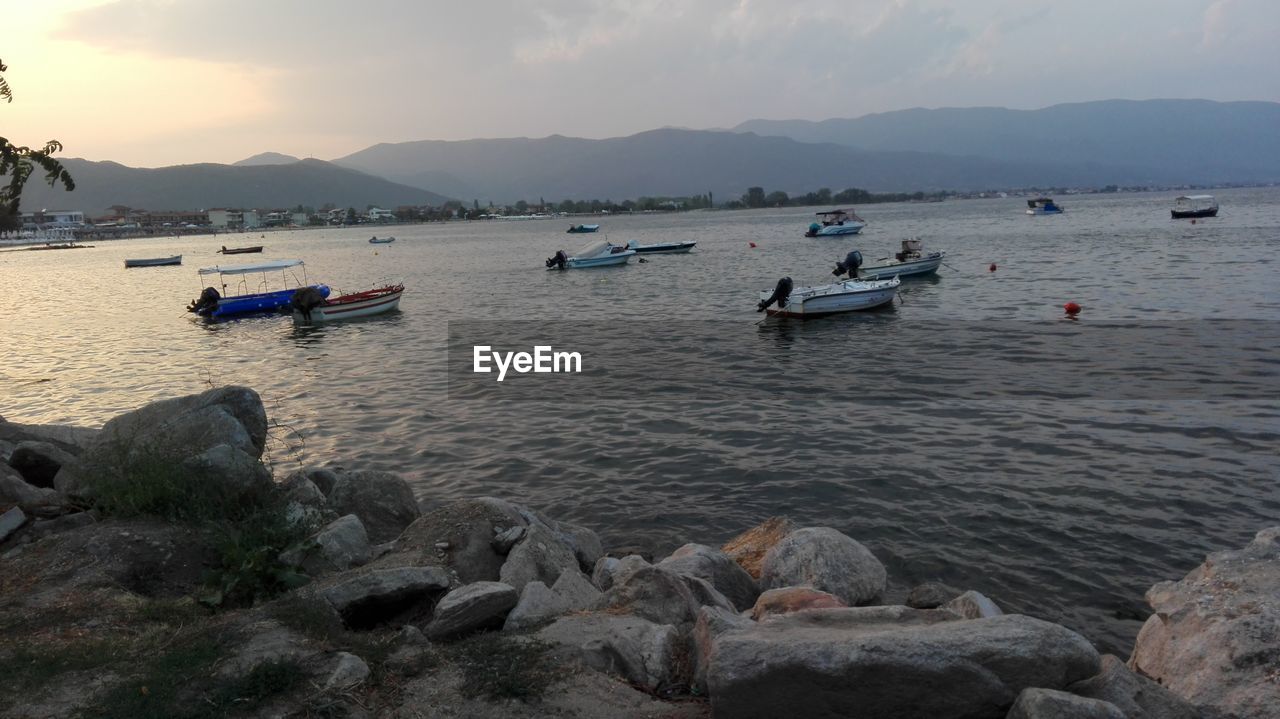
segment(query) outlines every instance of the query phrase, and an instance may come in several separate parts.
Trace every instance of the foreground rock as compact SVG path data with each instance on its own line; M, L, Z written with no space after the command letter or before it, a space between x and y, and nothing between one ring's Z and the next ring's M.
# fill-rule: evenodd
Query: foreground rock
M886 570L879 560L860 543L833 529L821 527L794 530L766 552L761 568L760 583L764 589L797 586L809 586L832 594L851 606L871 601L883 593L887 580Z
M761 594L752 609L751 618L758 621L774 615L786 614L807 609L839 608L849 606L833 594L807 587L786 587L777 589L770 589Z
M752 608L760 591L754 579L746 571L723 552L704 545L690 543L682 546L657 565L679 574L696 577L706 581L722 594L740 611Z
M452 639L481 629L501 627L507 615L518 602L518 594L512 586L496 582L477 582L451 591L435 606L433 619L425 631L427 637L434 640Z
M411 488L405 480L391 472L371 471L345 471L338 473L338 479L328 494L328 506L340 515L353 514L359 518L372 542L382 543L394 540L420 516L420 510Z
M650 690L658 690L677 680L676 659L681 647L677 630L673 626L657 624L638 617L603 614L585 614L564 617L535 634L539 639L558 645L558 656L576 660L590 668L616 675Z
M73 454L49 442L37 441L24 441L17 444L10 456L8 462L10 466L19 472L26 481L36 487L54 488L54 479L61 466L74 460Z
M59 499L57 492L51 489L42 488L31 485L15 470L7 465L0 463L0 508L15 507L20 507L28 511L58 503Z
M1275 717L1280 703L1280 569L1280 526L1261 531L1243 550L1214 553L1181 581L1156 584L1147 593L1147 600L1156 613L1142 626L1129 665L1201 708L1207 715L1257 719Z
M1200 713L1189 703L1148 678L1135 674L1119 659L1113 655L1103 655L1102 660L1102 669L1099 674L1069 686L1067 690L1077 695L1106 701L1118 707L1127 719L1199 719Z
M88 490L88 482L103 474L124 475L138 468L177 465L233 492L256 491L270 485L271 475L259 461L265 447L267 428L266 414L258 393L246 387L228 386L193 395L156 402L109 420L80 457L62 466L54 480L55 487L65 495L84 495Z
M339 583L321 590L322 595L339 615L347 626L353 628L368 628L389 622L420 607L426 606L451 586L448 575L444 570L434 567L406 567L394 569L375 570L344 579Z
M27 517L20 507L16 506L0 514L0 543L6 541L9 537L26 523Z
M354 515L346 515L331 522L314 535L309 545L281 555L281 560L289 564L302 567L311 576L331 571L343 571L366 564L372 558L372 551L366 531L360 519Z
M1096 699L1080 697L1063 691L1039 688L1029 688L1022 691L1007 715L1006 719L1128 719L1115 705Z
M868 607L806 611L778 617L742 630L725 632L714 641L707 681L716 717L930 717L934 719L1002 717L1020 692L1027 687L1061 688L1099 672L1099 656L1087 640L1063 627L1018 614L978 620L959 620L950 612L899 607Z

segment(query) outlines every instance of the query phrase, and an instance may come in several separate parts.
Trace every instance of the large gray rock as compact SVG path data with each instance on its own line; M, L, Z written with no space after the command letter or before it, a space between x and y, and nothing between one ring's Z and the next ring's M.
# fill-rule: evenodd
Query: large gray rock
M178 465L232 492L256 491L270 485L270 474L259 461L265 446L267 430L266 414L259 395L247 387L228 386L193 395L156 402L109 420L83 453L73 461L63 464L53 483L60 493L74 496L88 493L87 482L99 476L125 476L134 468L158 463Z
M1098 673L1099 656L1087 640L1064 627L1016 614L976 620L959 620L952 612L901 607L865 607L841 609L815 609L780 616L741 630L724 632L715 641L707 678L714 715L750 718L783 716L828 717L930 717L936 719L1000 719L1022 690L1028 687L1060 688Z
M34 486L44 488L53 488L55 476L62 465L74 460L73 454L49 442L37 441L22 441L15 446L8 460L9 465L18 471L26 481Z
M579 562L572 548L567 545L549 528L540 522L528 524L526 534L511 549L500 568L499 580L521 591L528 582L540 581L549 586L554 584L562 572L569 570L579 571Z
M563 658L572 658L593 669L613 674L652 691L682 680L676 668L681 646L678 631L672 626L656 624L638 617L603 614L579 614L562 618L538 632L535 637L558 646L556 654Z
M314 575L331 571L343 571L366 564L372 558L372 551L367 534L359 518L354 515L345 515L326 525L313 536L309 545L282 554L280 559L291 565L300 566L308 573Z
M885 568L873 554L857 541L831 528L820 527L795 530L769 549L764 558L761 571L760 586L764 589L794 586L810 586L833 594L851 606L868 602L879 596L885 589L887 578Z
M340 479L338 472L332 469L312 466L304 468L295 472L285 479L284 484L287 487L304 480L314 486L326 498Z
M368 571L346 579L321 591L321 595L329 602L350 628L366 628L389 622L401 615L412 612L429 603L450 587L448 572L437 567L403 567L399 568Z
M1081 697L1062 691L1040 688L1029 688L1023 690L1008 713L1006 719L1127 719L1124 713L1113 704L1097 699Z
M682 625L693 623L702 604L682 576L656 566L645 566L637 569L615 582L604 596L604 602L611 612L632 614L659 624Z
M718 607L705 606L700 608L692 633L692 640L694 651L694 667L693 686L704 696L707 690L707 674L715 649L715 640L726 632L745 629L751 626L752 621L738 613Z
M17 506L29 510L58 503L59 497L56 491L44 488L36 487L26 482L18 472L7 465L0 463L0 508Z
M1181 581L1156 584L1145 595L1154 612L1141 629L1128 665L1199 707L1206 715L1250 719L1275 718L1280 698L1280 600L1280 526L1260 531L1252 542L1242 550L1214 553Z
M425 633L432 640L443 640L458 637L480 629L501 627L508 613L516 606L519 596L513 587L497 582L477 582L450 591L435 607L432 621L426 628Z
M0 543L4 542L26 522L27 517L20 507L15 506L0 514Z
M755 581L744 569L722 551L703 545L690 543L682 546L657 565L680 574L697 577L706 581L727 598L737 610L742 611L752 607L760 593Z
M550 590L563 599L570 611L578 611L596 609L602 603L603 594L591 584L581 572L576 570L562 572Z
M786 614L807 609L835 608L848 607L846 603L829 593L809 587L787 587L767 590L760 595L751 612L751 618L760 622L771 616Z
M614 583L621 580L638 569L652 565L639 554L629 554L620 559L612 557L603 557L598 560L592 571L592 583L602 592L608 591Z
M1191 704L1148 678L1135 674L1118 658L1110 654L1102 656L1101 673L1071 685L1067 689L1074 694L1108 702L1119 708L1127 719L1199 719L1200 714Z
M394 540L421 515L418 504L408 483L396 474L380 471L362 470L340 472L336 483L328 494L329 506L340 514L353 514L360 518L372 542L381 543Z
M569 605L565 598L554 592L541 581L531 581L525 585L518 602L506 617L503 626L503 631L521 631L543 625L569 612Z
M395 542L391 553L377 561L377 566L404 566L443 565L454 571L463 584L485 581L498 581L505 557L492 547L492 539L498 533L517 526L524 533L525 520L514 506L500 500L483 498L455 501L425 513L406 528Z

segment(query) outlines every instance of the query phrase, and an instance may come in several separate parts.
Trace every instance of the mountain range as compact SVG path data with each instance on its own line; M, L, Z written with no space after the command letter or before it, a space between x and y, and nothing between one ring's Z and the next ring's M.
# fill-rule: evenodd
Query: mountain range
M425 190L399 184L325 161L310 159L278 164L229 165L208 163L157 168L134 168L108 161L98 162L74 158L61 160L76 182L76 189L69 193L59 187L51 188L36 176L27 184L22 200L23 211L38 209L77 209L96 216L114 204L153 210L183 210L217 208L290 208L300 205L318 208L327 203L362 209L371 204L391 209L401 205L440 205L449 198Z
M798 194L826 187L836 191L851 187L883 192L1057 187L1246 184L1280 182L1280 103L1189 100L1107 100L1024 111L1001 108L915 109L830 120L750 120L730 130L660 129L609 139L550 137L382 143L328 162L267 151L230 165L201 164L149 169L76 159L64 160L77 184L74 198L35 181L28 184L22 206L100 211L115 203L151 209L190 209L216 207L366 206L439 205L449 198L504 203L520 200L613 199L714 193L718 201L737 198L751 185Z

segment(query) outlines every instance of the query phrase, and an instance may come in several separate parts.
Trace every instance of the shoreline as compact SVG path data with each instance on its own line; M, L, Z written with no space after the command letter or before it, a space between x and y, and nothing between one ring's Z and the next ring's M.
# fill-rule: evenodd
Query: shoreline
M389 472L310 468L276 479L260 464L267 422L260 398L249 388L226 387L158 402L119 416L98 429L0 423L0 558L11 571L0 582L0 606L18 650L0 648L0 666L55 646L52 639L93 621L134 638L122 644L142 652L136 636L155 631L181 642L217 629L216 653L231 685L269 667L294 676L272 695L255 698L263 717L282 706L309 707L319 700L396 710L411 695L447 716L499 716L515 705L532 717L577 701L584 716L704 716L841 715L874 707L885 716L1032 716L1036 706L1060 705L1136 716L1261 716L1280 696L1269 676L1280 664L1256 627L1280 628L1280 608L1259 599L1280 592L1280 528L1265 530L1244 550L1217 553L1180 582L1160 582L1146 593L1152 609L1130 657L1101 656L1088 640L1063 626L1000 610L997 597L931 583L913 587L903 605L883 604L887 570L863 544L830 528L796 526L780 517L745 531L720 548L687 543L665 558L606 551L593 529L572 525L511 501L489 498L455 500L426 512L402 478ZM43 690L1 716L64 716L129 685L133 669L107 657L93 671L113 679L77 693L74 671L48 671ZM499 667L500 685L472 692L474 665L490 671L494 656L522 656L522 666ZM949 698L941 704L911 689L924 677ZM984 665L991 680L977 683L962 667ZM155 700L179 701L177 688ZM235 542L217 537L234 526Z

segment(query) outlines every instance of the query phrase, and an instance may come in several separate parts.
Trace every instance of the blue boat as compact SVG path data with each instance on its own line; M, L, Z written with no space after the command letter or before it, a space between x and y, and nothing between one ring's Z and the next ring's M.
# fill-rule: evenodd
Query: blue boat
M1027 201L1028 207L1025 214L1034 216L1041 215L1049 215L1062 214L1064 211L1062 207L1056 204L1052 198L1044 197L1041 197Z
M568 227L567 233L593 233L599 231L600 225L598 224L579 224Z
M198 271L200 276L218 275L221 292L215 287L206 287L198 298L188 306L187 310L203 317L217 319L253 314L274 313L289 310L292 297L299 288L306 286L314 287L326 298L331 292L326 285L312 285L307 282L303 260L292 259L246 265L205 267ZM265 291L268 285L268 272L280 271L285 289ZM246 276L262 274L262 281L250 287ZM228 277L240 279L233 286L228 285ZM292 269L300 268L302 272L301 281ZM294 286L289 287L291 278Z

